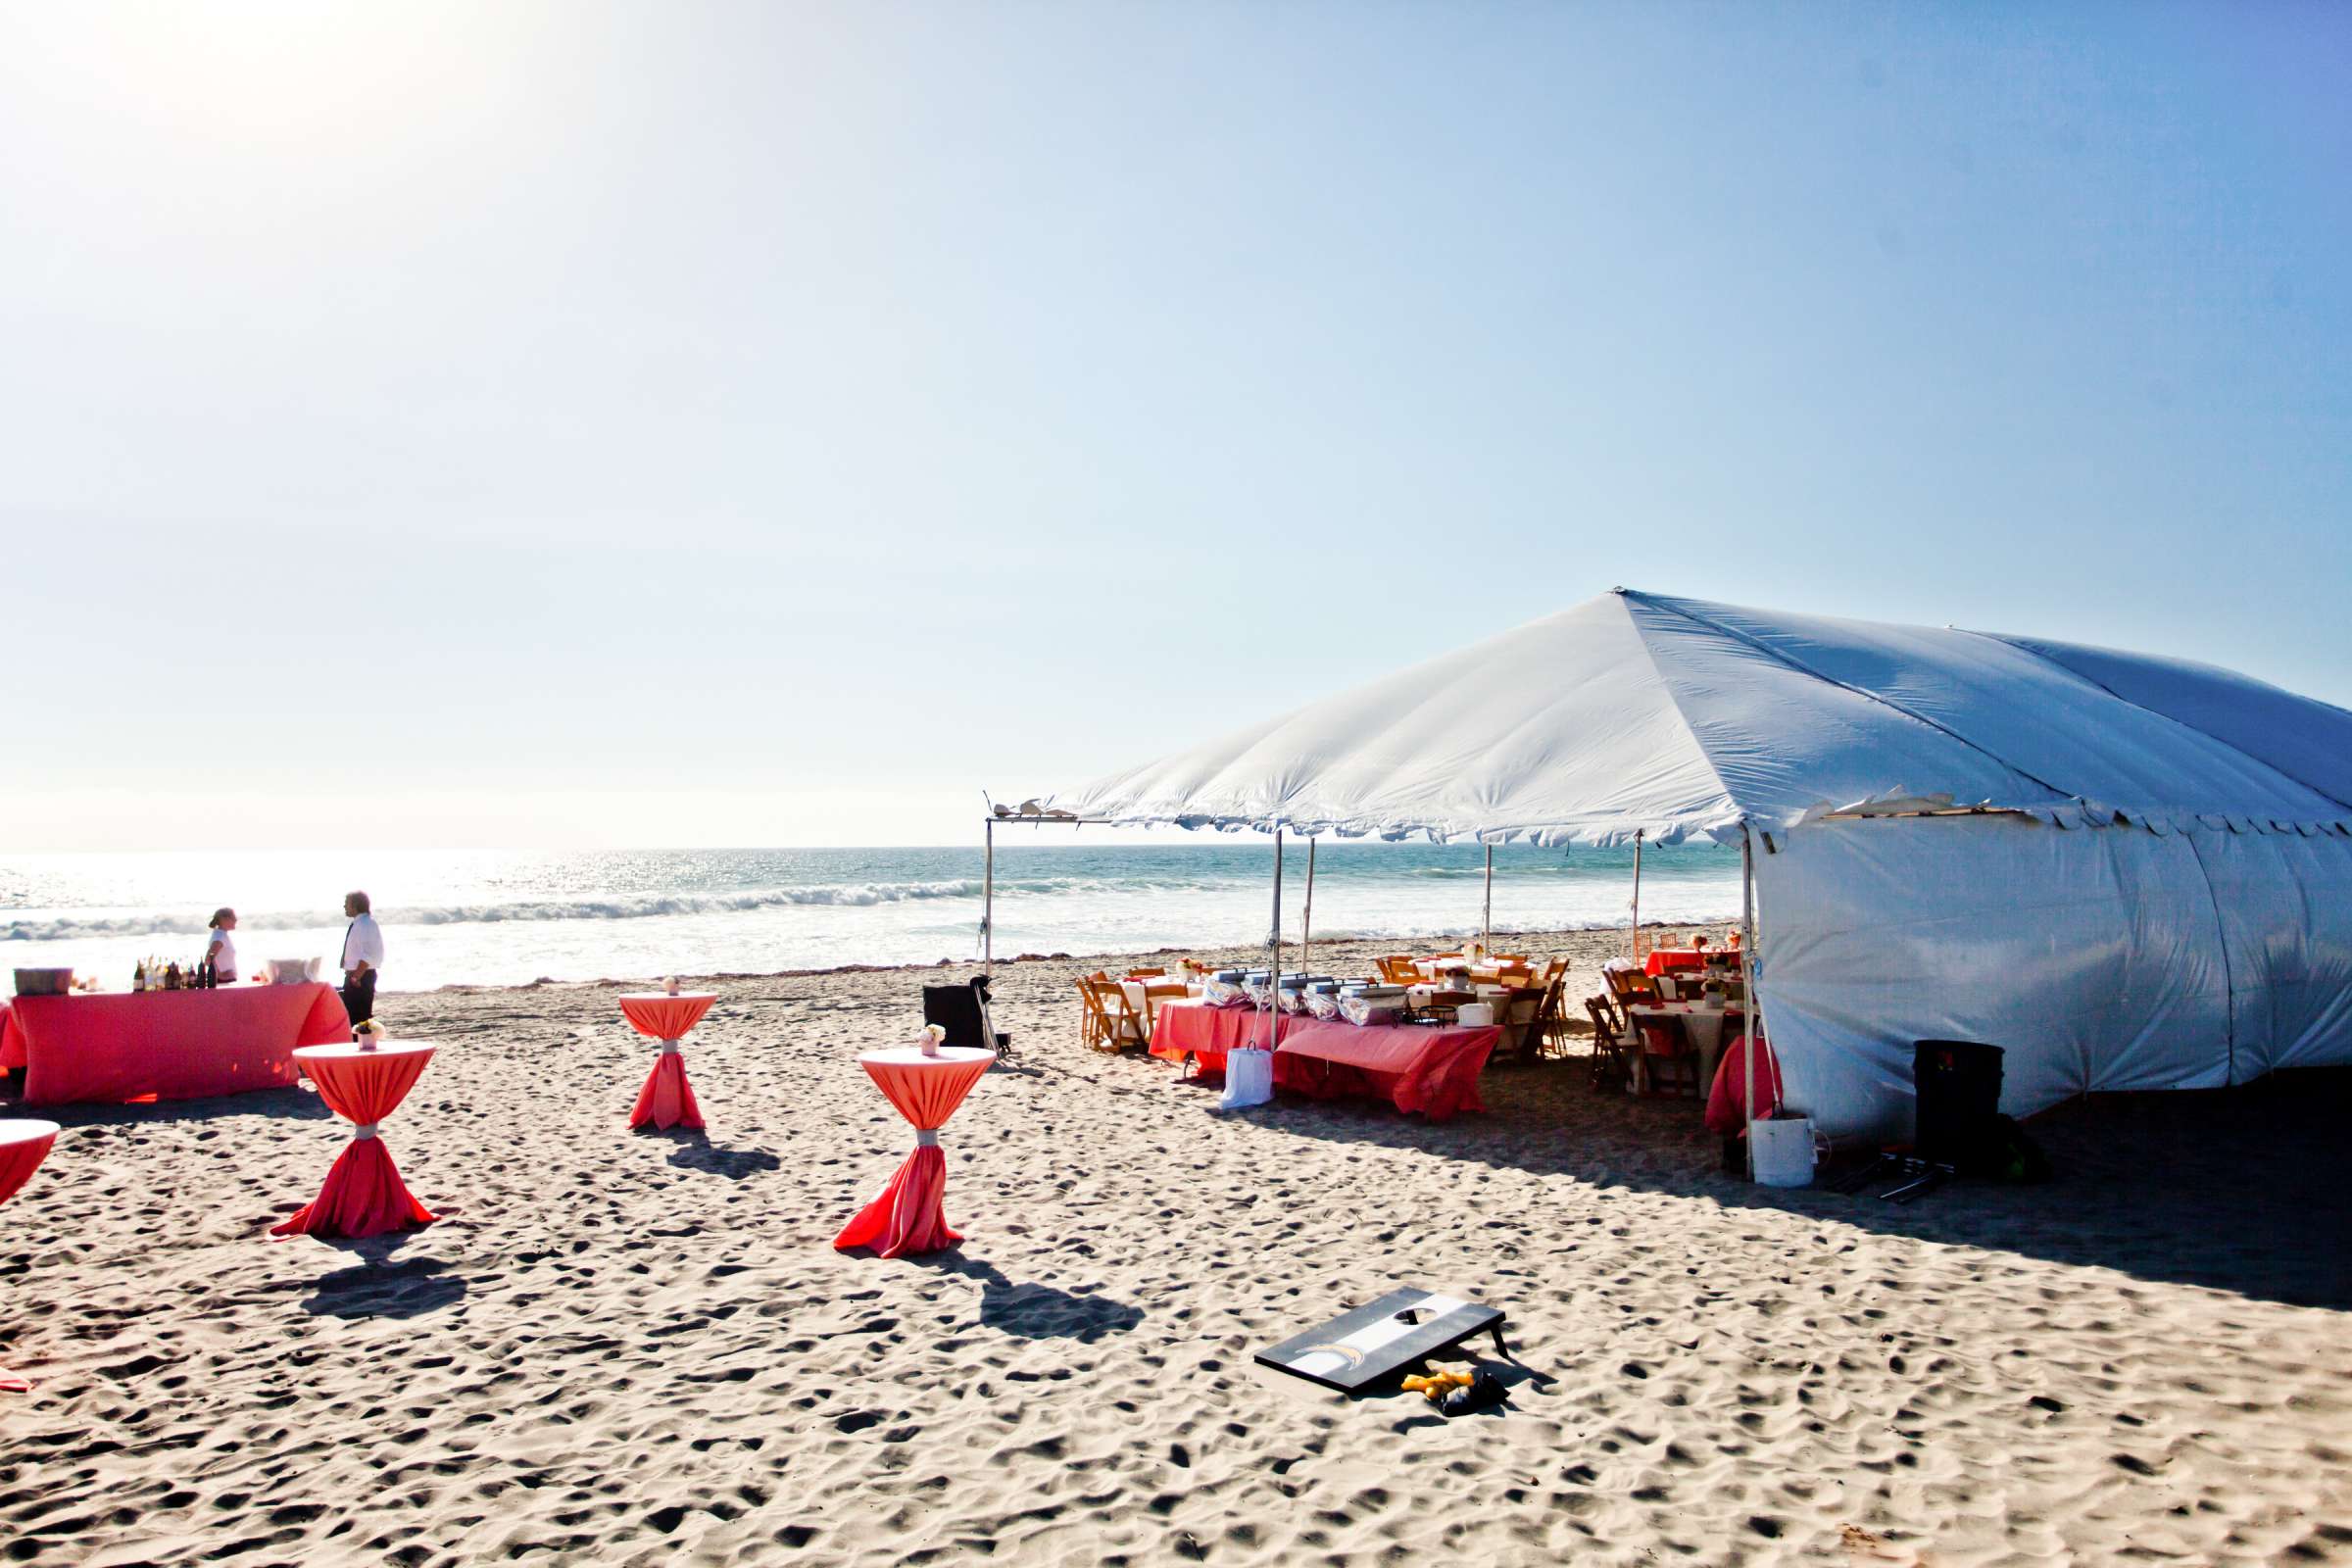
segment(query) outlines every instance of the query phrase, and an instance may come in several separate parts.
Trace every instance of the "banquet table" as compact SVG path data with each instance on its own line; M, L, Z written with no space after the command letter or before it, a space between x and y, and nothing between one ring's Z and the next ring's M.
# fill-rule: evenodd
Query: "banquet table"
M658 1056L638 1095L627 1124L634 1130L649 1126L663 1130L677 1126L700 1131L706 1126L684 1070L679 1042L716 1001L715 993L625 993L617 1000L625 1018L638 1032L661 1042Z
M945 1162L937 1134L996 1058L996 1052L970 1048L941 1048L935 1056L915 1047L864 1053L858 1059L874 1083L916 1130L916 1146L880 1193L850 1221L834 1240L838 1250L871 1246L885 1258L940 1250L964 1239L947 1225L944 1213Z
M434 1043L402 1041L370 1048L351 1043L304 1047L293 1054L331 1110L356 1124L353 1139L336 1158L317 1199L270 1231L273 1236L305 1234L354 1239L432 1224L437 1218L412 1196L377 1133L377 1124L397 1108L435 1053Z
M1644 960L1644 973L1653 977L1667 973L1704 969L1706 954L1698 950L1683 949L1652 949Z
M193 1099L292 1086L296 1076L292 1054L295 1048L350 1039L351 1027L336 990L316 982L297 985L251 984L193 991L17 997L0 1009L0 1072L19 1065L25 1069L24 1105Z
M1359 1026L1343 1021L1294 1016L1274 1053L1274 1084L1318 1098L1360 1094L1388 1100L1400 1111L1419 1111L1440 1122L1462 1110L1485 1110L1478 1090L1479 1075L1503 1031L1496 1025L1456 1028L1414 1025Z
M1227 1053L1247 1046L1253 1039L1262 1046L1266 1038L1265 1012L1253 1006L1215 1006L1202 1002L1170 1001L1159 1005L1149 1049L1152 1055L1181 1063L1189 1056L1203 1072L1224 1071ZM1299 1019L1298 1015L1276 1012L1273 1034L1277 1042Z
M1150 978L1146 979L1123 979L1118 983L1129 1004L1147 1023L1147 1028L1155 1024L1159 1010L1173 1003L1200 997L1201 989L1177 979Z
M1414 965L1424 981L1433 985L1445 982L1454 971L1462 971L1471 983L1481 985L1508 984L1504 976L1532 975L1529 965L1516 963L1504 964L1490 960L1473 960L1462 957L1415 958Z
M1653 1004L1634 1004L1625 1009L1638 1028L1642 1018L1672 1016L1682 1018L1686 1035L1698 1058L1698 1082L1703 1086L1712 1084L1723 1044L1727 1019L1733 1023L1735 1036L1744 1028L1744 1011L1735 1004L1718 1009L1703 1007L1690 1002L1666 1002ZM1638 1071L1636 1088L1641 1089L1647 1074ZM1637 1063L1647 1054L1645 1051L1637 1054Z

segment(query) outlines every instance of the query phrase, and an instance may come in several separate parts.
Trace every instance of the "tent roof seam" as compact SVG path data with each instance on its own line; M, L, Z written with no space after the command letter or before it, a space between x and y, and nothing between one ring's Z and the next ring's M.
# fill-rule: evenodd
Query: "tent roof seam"
M1947 737L1988 759L2015 777L2032 782L2063 800L2081 800L2080 796L2033 773L1964 734L1883 694L1859 687L1819 671L1751 635L1686 610L1682 603L1634 590L1620 590L1625 596L1639 599L1745 645L1773 661L1800 674L1883 706Z
M2096 677L2077 669L2011 636L1963 628L1951 628L1965 635L1987 639L2024 654L2092 687L2117 702L2213 742L2271 773L2339 807L2352 808L2351 803L2209 730L2126 697Z

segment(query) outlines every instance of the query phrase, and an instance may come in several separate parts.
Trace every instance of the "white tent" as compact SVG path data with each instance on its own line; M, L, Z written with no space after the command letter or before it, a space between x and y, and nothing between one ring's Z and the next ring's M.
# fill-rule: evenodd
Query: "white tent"
M1103 778L1053 804L1092 820L1564 844L1710 839L1750 844L1760 918L1755 983L1793 1104L1838 1133L1899 1132L1908 1122L1913 1039L1979 1039L2007 1047L2004 1108L2023 1114L2082 1091L2220 1086L2286 1065L2352 1061L2352 713L2215 667L2022 637L1790 615L1623 590L1186 752Z

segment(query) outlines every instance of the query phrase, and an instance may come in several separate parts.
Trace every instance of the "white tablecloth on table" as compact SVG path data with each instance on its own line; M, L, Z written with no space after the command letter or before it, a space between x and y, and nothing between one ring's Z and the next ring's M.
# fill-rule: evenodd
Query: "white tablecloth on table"
M1733 1020L1735 1034L1745 1027L1743 1009L1734 1006L1718 1009L1703 1008L1691 1003L1680 1002L1651 1004L1633 1004L1626 1009L1638 1032L1641 1018L1674 1015L1683 1019L1686 1035L1698 1058L1700 1091L1702 1098L1711 1086L1725 1039L1725 1021ZM1637 1062L1646 1055L1646 1051L1638 1051Z
M1493 1006L1492 1021L1504 1029L1500 1050L1507 1054L1521 1050L1525 1030L1532 1024L1543 998L1541 988L1507 986L1481 982L1469 988L1477 1001ZM1424 985L1407 988L1406 1001L1414 1009L1425 1008L1442 988Z
M1146 986L1167 987L1185 984L1179 980L1154 978L1150 980L1122 979L1119 984L1130 1004L1150 1022L1152 1015L1147 1004ZM1197 999L1201 995L1201 987L1187 985L1186 997ZM1162 997L1162 1002L1175 1001L1174 996Z

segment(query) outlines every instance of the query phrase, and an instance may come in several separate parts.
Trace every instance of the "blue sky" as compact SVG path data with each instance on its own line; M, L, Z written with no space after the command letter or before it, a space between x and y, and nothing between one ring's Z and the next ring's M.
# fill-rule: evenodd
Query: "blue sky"
M405 845L939 842L967 838L978 794L1064 787L1618 585L1823 612L2025 631L2202 658L2352 705L2352 11L2316 6L59 5L0 2L0 472L18 739L0 767L0 849L256 841Z

